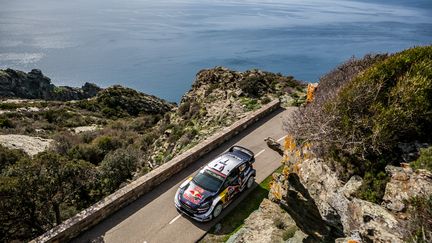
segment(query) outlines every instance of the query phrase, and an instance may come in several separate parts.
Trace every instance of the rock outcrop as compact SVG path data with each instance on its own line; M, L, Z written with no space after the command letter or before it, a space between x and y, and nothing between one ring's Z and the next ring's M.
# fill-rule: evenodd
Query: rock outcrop
M267 199L264 199L258 210L254 211L245 221L245 225L237 232L230 237L227 242L229 243L240 242L260 243L265 242L303 242L303 240L307 238L307 235L300 230L290 215L283 210L275 203Z
M22 150L29 155L32 156L44 151L53 145L54 140L50 139L46 139L38 137L33 137L24 135L20 135L11 134L7 135L0 135L0 144L8 148L13 149L18 149Z
M432 174L424 170L413 171L409 166L405 168L392 166L387 166L386 170L391 176L391 180L387 183L383 206L353 197L355 193L362 183L362 179L355 175L346 183L341 182L334 171L330 169L324 161L315 158L303 160L297 167L298 171L294 173L277 174L274 176L276 180L271 189L270 198L274 201L279 202L282 207L287 210L302 230L316 240L334 240L338 237L346 236L350 239L361 241L386 242L403 242L407 235L406 230L409 216L403 213L406 207L405 203L409 198L417 196L426 196L432 194Z
M403 167L389 166L386 167L386 171L390 176L390 181L387 183L385 192L382 203L385 207L393 212L403 212L407 209L406 201L414 197L424 195L432 195L432 172L425 170L417 170L415 171L407 165ZM405 215L400 215L403 217Z
M11 69L7 69L5 70L0 70L0 97L5 98L17 98L32 99L55 100L63 101L84 99L94 97L102 89L94 84L86 83L80 88L76 88L65 86L55 86L48 77L44 76L40 70L34 69L27 73Z

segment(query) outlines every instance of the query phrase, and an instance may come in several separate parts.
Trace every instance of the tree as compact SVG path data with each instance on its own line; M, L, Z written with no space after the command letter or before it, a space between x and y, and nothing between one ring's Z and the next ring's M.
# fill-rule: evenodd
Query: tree
M94 168L89 162L74 160L69 160L52 152L44 152L31 159L26 157L10 167L2 173L0 183L0 193L1 197L0 212L2 224L0 230L2 237L1 241L22 240L27 240L46 231L71 215L66 215L62 214L62 209L67 209L75 214L79 208L74 207L75 201L80 200L80 194L88 187L87 183L96 175Z
M132 179L132 173L135 172L139 161L138 151L131 148L125 149L121 148L107 154L100 166L101 176L101 182L103 186L104 193L107 194L111 193L117 189L118 189L120 185L128 179Z

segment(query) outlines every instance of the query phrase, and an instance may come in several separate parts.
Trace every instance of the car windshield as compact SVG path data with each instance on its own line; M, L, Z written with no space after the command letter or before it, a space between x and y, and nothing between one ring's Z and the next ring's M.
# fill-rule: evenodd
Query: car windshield
M200 172L193 178L193 182L204 189L212 192L216 192L220 187L223 182L223 178L209 170L205 170Z

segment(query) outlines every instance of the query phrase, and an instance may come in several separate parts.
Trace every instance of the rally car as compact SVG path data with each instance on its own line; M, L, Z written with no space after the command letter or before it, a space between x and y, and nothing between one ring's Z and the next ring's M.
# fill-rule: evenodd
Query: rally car
M177 209L183 213L196 220L201 222L208 221L219 216L224 208L229 205L237 194L252 186L254 184L256 172L252 165L255 161L253 152L243 147L237 146L233 146L226 152L222 154L202 168L195 176L189 178L181 184L175 195L174 201Z

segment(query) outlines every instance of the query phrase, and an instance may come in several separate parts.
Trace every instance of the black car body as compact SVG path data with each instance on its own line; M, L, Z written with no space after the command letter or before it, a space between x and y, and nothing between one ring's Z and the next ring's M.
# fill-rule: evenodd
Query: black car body
M255 161L253 152L243 147L237 146L233 146L226 152L222 154L205 166L193 177L191 177L182 183L176 193L174 200L176 208L187 215L198 221L208 221L216 217L221 213L222 209L229 205L234 196L253 185L256 172L252 165Z

